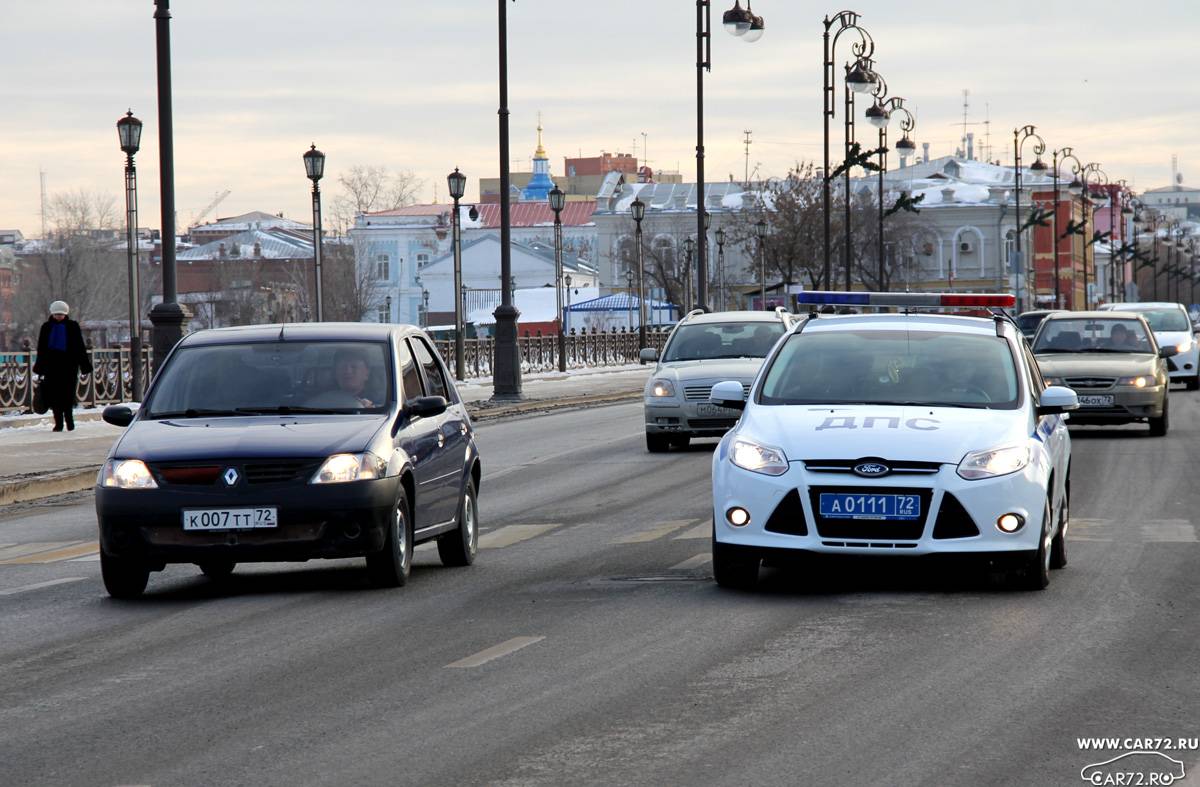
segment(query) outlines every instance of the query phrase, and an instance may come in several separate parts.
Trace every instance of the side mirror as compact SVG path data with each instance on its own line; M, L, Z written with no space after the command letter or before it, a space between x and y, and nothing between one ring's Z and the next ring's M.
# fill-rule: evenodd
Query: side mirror
M1062 414L1079 408L1078 396L1073 389L1063 386L1049 386L1042 392L1037 409L1037 415L1041 416L1045 415Z
M642 348L639 353L639 359L641 363L657 363L660 354L656 348Z
M136 414L138 408L123 404L121 405L112 405L105 408L102 413L102 417L105 422L118 427L126 427L130 425Z
M1164 359L1173 357L1179 354L1176 346L1163 346L1159 348L1158 357Z
M723 381L714 385L710 393L710 401L715 404L724 407L741 410L745 409L745 393L742 383L737 381Z
M445 412L448 407L448 401L442 396L425 396L414 398L405 405L404 413L411 417L434 417Z

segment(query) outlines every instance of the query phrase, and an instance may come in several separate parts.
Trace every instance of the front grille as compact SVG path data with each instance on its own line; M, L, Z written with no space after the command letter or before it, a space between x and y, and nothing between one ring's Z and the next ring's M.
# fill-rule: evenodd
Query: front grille
M1067 377L1065 380L1066 386L1076 390L1084 389L1093 390L1097 390L1110 388L1116 383L1116 378L1110 377Z
M223 468L215 465L195 466L173 466L156 466L152 468L160 483L171 485L213 485L221 475Z
M804 536L808 534L807 524L798 490L794 489L787 493L772 514L765 526L766 531L796 536Z
M291 461L279 461L246 463L242 469L246 483L251 484L284 483L294 480L308 470L316 471L314 463L303 460L295 460Z
M821 542L824 546L847 548L877 548L900 549L910 549L915 548L919 545L915 543L862 542L853 542L831 541L826 540Z
M262 460L245 462L238 460L204 464L182 463L154 464L151 469L160 483L168 485L210 486L223 483L222 479L226 470L233 468L239 475L239 483L257 484L287 483L312 474L320 463L313 460Z
M837 539L870 539L890 542L896 540L918 540L923 533L925 521L928 517L932 496L931 488L922 488L838 486L823 487L815 486L810 488L810 502L814 514L816 531L822 538ZM919 518L913 521L836 519L822 517L820 513L820 493L881 494L915 495L919 497L921 506Z
M957 498L950 493L946 493L943 497L933 532L933 539L949 539L973 537L981 534L973 520Z
M689 428L697 430L728 430L734 427L737 423L737 419L718 418L711 418L707 419L688 419L688 424Z
M712 387L711 385L684 386L684 399L688 401L709 401ZM747 384L743 384L743 390L744 396L748 397L751 385Z
M935 462L907 461L897 461L874 458L864 458L852 460L844 460L836 459L832 460L820 459L804 460L806 470L819 473L852 473L855 466L865 463L874 463L886 465L891 469L890 473L878 477L894 474L934 474L940 471L941 463Z

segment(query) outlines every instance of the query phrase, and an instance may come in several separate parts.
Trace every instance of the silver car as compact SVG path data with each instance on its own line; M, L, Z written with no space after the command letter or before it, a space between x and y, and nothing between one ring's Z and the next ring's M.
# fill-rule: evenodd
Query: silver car
M736 424L741 412L713 404L709 400L710 390L716 382L736 379L748 390L769 351L794 323L794 317L781 308L773 312L757 311L739 311L708 313L695 311L682 318L669 336L660 357L656 349L649 348L642 351L642 360L657 364L645 387L644 404L647 450L662 453L672 447L685 448L693 437L720 437Z

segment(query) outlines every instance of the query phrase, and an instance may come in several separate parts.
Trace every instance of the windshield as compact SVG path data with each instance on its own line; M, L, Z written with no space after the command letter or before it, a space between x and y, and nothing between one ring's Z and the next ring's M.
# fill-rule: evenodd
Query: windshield
M664 351L663 362L743 357L764 358L784 331L782 322L743 322L682 325L676 330Z
M223 416L261 414L385 412L394 399L387 344L379 342L315 342L285 341L184 347L171 359L144 410L150 418Z
M1048 313L1026 313L1018 316L1016 320L1019 329L1027 336L1032 336L1036 331L1038 327L1046 317Z
M1045 322L1035 341L1034 353L1074 353L1119 352L1152 353L1151 344L1142 323L1133 319L1107 318L1089 318L1085 319L1056 319Z
M1015 409L1019 404L1017 374L1007 340L993 336L937 333L930 331L842 331L800 334L790 337L775 358L765 378L760 399L761 404L908 404L1006 409Z
M1129 309L1129 311L1135 311L1143 316L1149 324L1152 331L1157 332L1183 332L1191 330L1191 325L1187 316L1182 309L1174 308L1164 308L1160 309Z

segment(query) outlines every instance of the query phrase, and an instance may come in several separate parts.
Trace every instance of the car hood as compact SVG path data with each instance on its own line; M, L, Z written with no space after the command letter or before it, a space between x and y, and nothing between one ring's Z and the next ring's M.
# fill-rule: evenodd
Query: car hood
M671 376L682 381L696 381L705 380L717 382L728 380L751 381L757 374L765 359L761 358L739 358L733 359L693 360L666 363L661 365L655 376Z
M968 452L1022 442L1027 424L1021 410L995 410L918 406L855 405L851 406L782 405L752 407L743 417L737 429L737 435L783 449L789 460L876 458L957 464Z
M204 459L269 458L318 458L344 452L359 452L367 449L372 438L387 419L380 416L341 415L336 416L278 417L253 416L249 417L139 420L130 425L113 450L113 456L151 461L184 461Z
M1156 368L1157 357L1153 354L1141 353L1114 354L1108 353L1050 353L1037 355L1038 365L1044 376L1053 377L1073 377L1090 376L1115 377L1145 374L1154 375Z
M1193 333L1190 331L1153 331L1155 338L1160 347L1175 346L1182 342L1189 340L1193 338Z

